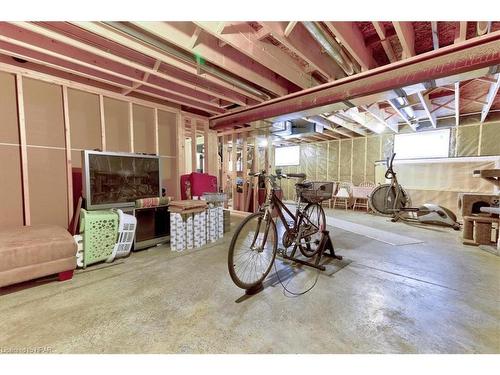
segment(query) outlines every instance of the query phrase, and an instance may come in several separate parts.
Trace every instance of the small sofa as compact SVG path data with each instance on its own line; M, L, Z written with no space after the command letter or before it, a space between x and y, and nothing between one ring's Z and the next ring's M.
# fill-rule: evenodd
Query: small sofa
M60 281L71 279L76 265L76 258L77 246L69 232L64 228L54 225L37 225L35 226L4 228L0 229L0 287L14 284L50 275L58 275Z

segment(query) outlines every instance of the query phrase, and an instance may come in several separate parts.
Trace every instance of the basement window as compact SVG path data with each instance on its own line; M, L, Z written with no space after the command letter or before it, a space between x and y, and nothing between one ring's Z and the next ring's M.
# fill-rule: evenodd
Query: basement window
M442 129L438 130L415 133L403 134L395 134L394 145L394 151L396 154L396 159L412 159L449 157L450 129Z
M291 146L289 147L283 147L275 148L275 166L294 166L300 164L300 146Z

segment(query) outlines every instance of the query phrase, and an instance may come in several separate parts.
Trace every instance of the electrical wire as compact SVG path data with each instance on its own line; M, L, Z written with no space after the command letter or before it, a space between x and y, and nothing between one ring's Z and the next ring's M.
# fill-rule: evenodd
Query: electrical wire
M305 294L311 290L315 287L318 281L319 277L321 271L318 269L314 283L309 288L304 291L300 292L296 292L292 291L287 288L288 284L292 281L293 278L286 283L286 285L284 284L279 275L279 273L276 264L276 259L273 263L275 271L278 281L279 281L283 288L283 293L286 297L287 296L285 292L285 291L294 296L295 297L297 297Z

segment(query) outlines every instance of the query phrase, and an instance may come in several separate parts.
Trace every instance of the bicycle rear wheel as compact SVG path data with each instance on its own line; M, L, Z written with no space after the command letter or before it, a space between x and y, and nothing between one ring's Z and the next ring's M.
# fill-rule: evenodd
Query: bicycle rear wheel
M405 190L399 185L399 189L400 193L398 198L396 198L397 192L397 188L393 188L390 184L384 184L375 188L372 193L369 199L369 204L373 211L381 215L390 217L395 215L396 211L409 205L409 196Z
M301 217L299 224L299 228L303 227L303 230L312 234L300 238L299 249L304 256L309 257L316 255L319 250L319 245L322 237L322 233L326 228L326 220L324 211L321 205L317 203L310 203L305 208L303 212L304 217Z
M228 258L228 267L230 275L234 283L239 287L243 289L250 289L261 284L270 271L276 255L277 247L277 230L274 222L269 213L264 221L264 212L259 212L251 215L244 219L234 233L229 249Z

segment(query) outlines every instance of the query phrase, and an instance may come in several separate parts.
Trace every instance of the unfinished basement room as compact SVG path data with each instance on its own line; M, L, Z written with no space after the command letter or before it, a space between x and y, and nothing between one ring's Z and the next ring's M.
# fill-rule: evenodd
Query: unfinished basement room
M0 354L17 354L17 362L32 354L161 354L160 358L188 354L494 354L497 367L500 347L500 18L498 4L451 17L442 10L414 15L391 13L352 13L337 20L334 9L318 8L315 13L280 14L276 4L261 22L257 13L218 14L180 13L180 21L168 10L125 16L95 12L90 20L81 19L76 10L60 20L52 16L0 19L0 117ZM76 359L83 371L86 358Z

